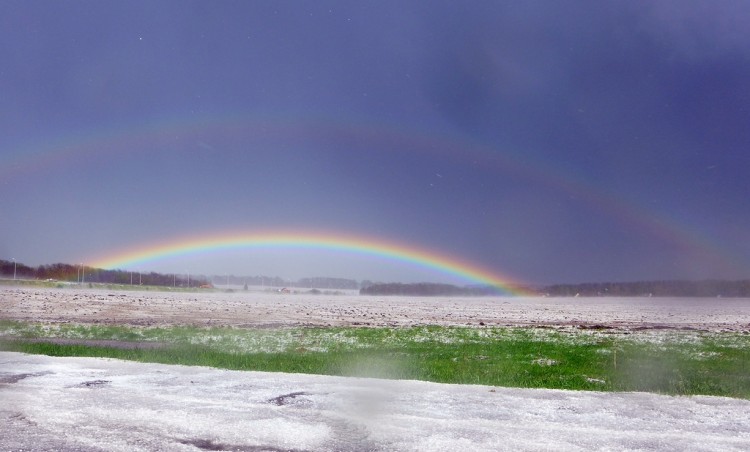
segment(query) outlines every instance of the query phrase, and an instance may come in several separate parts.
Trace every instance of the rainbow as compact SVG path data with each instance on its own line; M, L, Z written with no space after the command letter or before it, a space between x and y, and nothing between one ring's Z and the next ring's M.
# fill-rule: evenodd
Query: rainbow
M655 238L691 256L710 259L719 268L732 272L739 268L749 270L748 260L735 247L698 228L685 219L679 219L605 191L587 182L587 176L563 171L550 163L522 155L517 152L502 152L493 145L443 131L406 129L399 125L352 119L336 120L329 118L292 117L286 111L275 114L253 115L241 114L201 117L166 117L75 134L19 148L12 152L0 152L0 181L22 177L25 173L43 170L58 171L60 167L76 162L94 161L114 154L133 155L168 143L181 142L199 146L204 137L217 136L248 140L255 136L264 136L288 142L302 139L325 140L331 137L342 143L368 143L384 152L399 150L478 162L479 166L507 174L512 174L562 192L617 221L621 225Z
M403 262L432 270L474 283L494 286L504 293L515 295L529 295L528 291L524 289L523 284L462 259L415 247L371 237L350 235L330 232L322 233L298 232L234 232L205 236L186 237L149 246L119 252L103 257L88 260L93 267L111 269L132 267L142 263L166 258L196 253L226 250L267 248L286 248L313 249L348 252Z

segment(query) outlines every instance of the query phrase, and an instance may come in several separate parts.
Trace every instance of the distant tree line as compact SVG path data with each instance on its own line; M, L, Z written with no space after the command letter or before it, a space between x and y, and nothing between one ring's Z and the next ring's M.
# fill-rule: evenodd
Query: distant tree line
M53 280L71 282L140 285L188 287L188 278L183 275L165 274L153 272L144 273L121 270L109 270L85 266L58 263L31 267L23 264L5 260L0 260L0 274L10 277L14 276L14 263L16 279L24 279ZM197 276L189 279L189 286L194 287L207 284L205 278Z
M750 297L750 280L731 281L727 280L703 280L699 281L679 280L657 281L617 282L570 284L560 284L547 286L539 289L539 293L551 296L647 296L662 297L666 296L685 297Z
M360 294L369 295L397 295L420 296L473 296L496 295L501 292L496 288L491 286L464 286L462 287L448 284L430 283L374 283L360 289Z
M330 289L350 289L354 290L359 289L359 283L355 280L341 278L323 277L312 277L308 278L299 279L295 284L289 284L295 287Z
M278 277L258 276L213 275L210 280L219 285L225 284L234 285L247 285L258 286L281 287L315 288L324 289L350 289L354 290L359 289L360 285L356 280L340 278L326 277L310 277L302 278L296 281L288 280Z
M228 284L238 286L244 285L255 286L284 287L288 286L289 282L277 276L252 276L220 275L215 275L210 278L212 282L217 285Z
M151 272L140 272L121 270L109 270L85 266L60 263L44 265L33 267L17 262L9 261L0 259L0 274L11 278L14 274L14 263L16 279L25 279L52 280L70 282L144 285L159 286L197 287L211 283L237 285L247 285L277 287L291 287L329 289L346 289L355 290L361 287L356 280L340 278L324 277L303 278L297 281L286 280L277 276L251 276L217 275L210 277L196 274L189 277L185 274L180 275Z
M525 288L528 293L544 296L579 296L592 297L596 296L661 297L669 296L680 297L750 297L750 280L733 281L721 280L707 280L697 281L675 280L665 281L641 281L637 282L561 284L539 287L535 289ZM497 295L503 293L491 286L471 286L461 287L447 284L421 283L404 284L400 283L374 283L360 289L360 294L373 295L443 296L472 296Z
M616 282L547 285L526 291L546 296L647 296L662 297L666 296L685 297L750 297L750 280L731 281L727 280L663 280L659 281ZM161 286L194 287L209 284L207 277L202 275L180 275L152 272L144 273L122 270L110 270L60 263L32 267L22 263L0 259L0 274L8 278L14 275L19 279L53 280L71 282ZM365 280L360 283L352 279L321 277L303 278L297 281L290 281L277 277L260 276L240 277L229 275L210 278L220 284L225 281L231 284L248 284L257 286L314 288L321 289L360 289L360 294L375 295L445 296L472 296L497 295L503 293L493 286L459 286L435 283L379 283Z

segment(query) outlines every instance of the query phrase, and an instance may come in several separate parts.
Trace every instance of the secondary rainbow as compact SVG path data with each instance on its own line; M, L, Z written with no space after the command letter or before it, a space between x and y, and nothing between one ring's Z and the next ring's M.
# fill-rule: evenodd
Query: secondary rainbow
M89 260L91 266L110 269L120 268L127 269L146 262L183 255L213 251L260 248L287 248L314 249L349 252L403 262L432 270L463 279L468 282L491 285L508 294L521 295L528 294L521 283L474 264L458 258L415 247L371 237L346 235L337 233L280 232L255 232L251 233L227 233L211 236L187 237L150 246L118 252L108 256Z
M687 221L676 219L605 191L587 182L587 176L565 172L545 161L534 160L521 153L501 152L493 145L458 135L447 134L443 131L404 129L398 124L311 117L296 117L284 112L273 115L234 114L203 117L165 117L132 124L122 124L110 129L99 129L76 135L46 139L39 143L16 149L3 149L0 153L0 180L14 177L22 179L28 171L37 171L46 166L58 172L60 166L94 161L98 158L114 154L131 156L165 140L182 139L184 143L194 146L207 136L235 137L246 141L257 135L270 135L288 140L332 136L343 142L372 143L373 147L384 150L393 149L442 155L446 157L478 162L484 167L523 177L563 192L628 226L642 231L680 249L690 255L710 258L719 268L731 271L750 268L747 258L739 253L736 248L697 228Z

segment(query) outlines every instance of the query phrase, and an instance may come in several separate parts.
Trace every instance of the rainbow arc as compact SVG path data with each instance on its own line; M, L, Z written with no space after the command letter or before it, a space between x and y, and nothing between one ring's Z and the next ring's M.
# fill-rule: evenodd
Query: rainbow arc
M516 280L461 259L429 250L371 237L350 235L332 232L321 233L309 232L261 232L239 233L233 232L182 238L153 245L126 250L90 260L92 266L110 269L127 269L149 262L171 257L200 253L242 249L285 248L326 250L347 252L406 263L462 279L470 283L494 286L504 293L518 295L527 295L524 285Z

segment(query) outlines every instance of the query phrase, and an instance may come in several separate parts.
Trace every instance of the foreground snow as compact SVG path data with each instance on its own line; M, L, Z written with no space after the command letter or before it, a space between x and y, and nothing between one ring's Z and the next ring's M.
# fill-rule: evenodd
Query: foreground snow
M750 401L711 397L671 397L640 393L603 393L551 390L533 390L290 374L228 371L207 368L137 363L97 358L57 358L0 351L0 449L73 450L273 450L629 450L750 450Z

